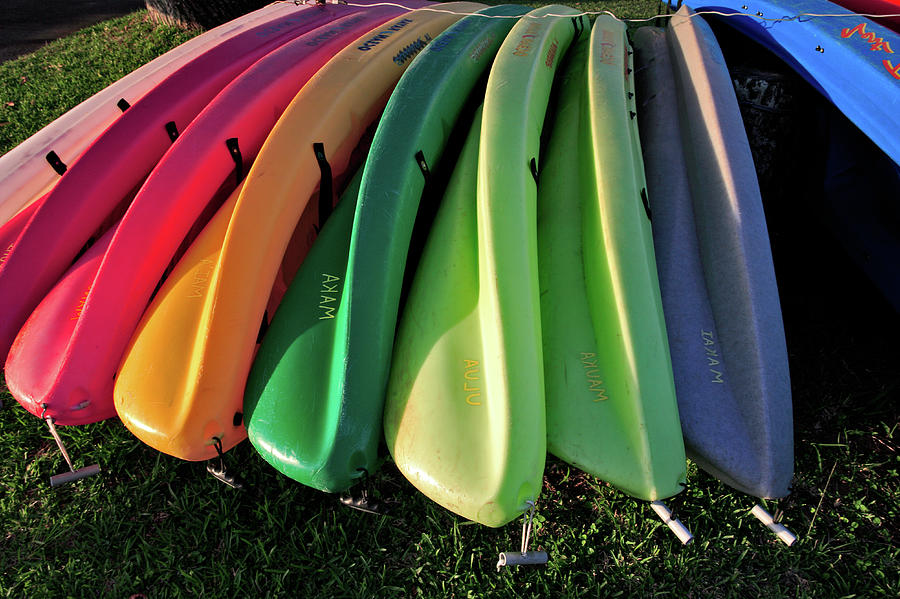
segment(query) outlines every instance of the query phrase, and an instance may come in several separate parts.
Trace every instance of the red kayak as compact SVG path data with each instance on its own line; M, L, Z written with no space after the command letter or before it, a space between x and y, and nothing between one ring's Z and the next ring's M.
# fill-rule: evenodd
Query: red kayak
M138 192L79 298L53 290L23 327L7 360L6 377L12 394L34 415L50 414L58 424L81 424L115 416L112 391L114 376L123 352L154 290L183 242L224 194L230 192L252 162L278 117L306 81L339 50L367 31L404 11L395 7L376 7L344 16L304 34L265 56L231 83L208 104L160 160ZM77 326L69 324L69 303L78 302Z
M305 8L287 16L280 16L230 39L204 53L174 73L132 106L101 135L68 169L29 222L0 267L0 356L5 356L19 330L29 315L71 264L78 253L103 225L121 214L122 206L172 144L172 140L225 86L259 59L294 38L338 17L360 10L343 6L328 5Z

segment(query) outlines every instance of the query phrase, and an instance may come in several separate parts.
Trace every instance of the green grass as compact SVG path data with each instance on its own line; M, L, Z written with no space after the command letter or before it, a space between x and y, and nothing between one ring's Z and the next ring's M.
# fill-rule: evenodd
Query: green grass
M51 491L48 478L66 467L44 425L18 406L3 386L0 421L0 597L195 597L199 596L296 597L479 597L484 596L569 597L893 597L900 596L900 412L896 398L900 392L900 320L812 220L798 197L793 208L769 211L789 351L795 410L796 477L792 496L767 507L784 510L784 522L802 538L792 549L782 545L748 513L754 500L730 489L691 465L688 491L670 501L697 539L683 548L645 504L550 458L536 521L535 546L551 552L548 566L495 572L497 552L519 547L519 523L495 530L466 522L423 498L389 462L372 480L372 492L393 508L386 518L347 510L333 498L290 481L265 464L246 442L227 454L228 464L247 478L248 488L237 492L210 478L201 464L187 463L155 452L138 441L116 420L60 429L77 464L100 462L104 474ZM2 143L15 144L67 107L114 79L65 78L72 59L104 72L121 61L122 74L188 35L168 28L153 28L140 13L88 29L95 51L72 58L84 43L65 39L35 54L0 66L0 98L18 104L3 111ZM24 116L28 96L12 94L24 83L35 87L34 98L52 96L57 107ZM591 7L615 5L617 14L651 13L656 3L600 2ZM147 51L129 67L118 57L140 52Z
M76 104L166 51L192 37L194 33L167 26L156 26L149 18L145 10L130 15L104 22L52 43L31 54L3 64L0 68L0 154L4 153Z

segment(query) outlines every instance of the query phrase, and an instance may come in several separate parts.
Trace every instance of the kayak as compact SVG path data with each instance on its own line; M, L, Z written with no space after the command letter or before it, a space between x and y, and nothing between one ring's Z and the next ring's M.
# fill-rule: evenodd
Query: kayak
M834 0L834 3L851 10L859 14L865 14L877 22L900 33L900 0ZM893 16L879 17L875 15L891 15Z
M47 196L42 196L41 198L22 209L7 222L0 226L0 266L4 262L13 249L15 242L27 224L33 214Z
M268 324L266 309L280 265L292 238L312 238L316 217L300 220L319 184L327 202L331 202L328 186L338 190L351 168L351 155L367 127L376 120L398 78L418 51L461 15L419 9L373 29L335 55L297 94L274 127L249 172L219 250L215 257L202 256L203 283L186 296L166 282L140 323L120 367L114 390L115 407L122 421L141 440L162 452L187 460L203 460L216 456L216 437L225 451L246 437L242 409L243 392L263 320ZM450 9L469 10L478 4L445 4ZM148 369L159 376L146 377Z
M48 332L19 344L20 355L13 369L6 369L7 380L28 400L32 412L44 405L59 424L83 424L88 417L98 420L114 416L113 381L123 353L156 287L183 243L190 241L192 229L200 227L227 194L234 188L243 171L250 165L279 116L306 81L337 52L360 35L402 11L392 7L379 7L343 17L305 33L265 56L230 83L197 116L162 157L129 206L96 274L79 316L77 329L51 321L32 319L30 327L44 327ZM71 412L73 392L93 403L92 411Z
M288 3L273 3L199 35L160 56L93 95L54 120L23 142L0 157L0 224L7 222L13 215L47 193L58 180L63 171L78 158L94 140L126 110L177 70L208 50L260 24L306 9L309 5L298 6Z
M418 212L425 213L437 198L424 189L438 177L446 144L473 89L488 69L497 50L515 20L472 16L462 19L437 37L417 56L394 89L373 138L357 195L346 196L330 218L271 322L250 373L244 403L249 438L261 455L281 472L309 486L330 492L343 491L379 464L378 447L382 429L383 403L402 285ZM518 5L485 8L480 15L522 15L528 10ZM295 380L307 381L298 387Z
M385 435L395 461L410 481L429 498L463 517L493 527L503 526L530 508L540 495L546 452L546 434L537 260L536 204L539 143L555 73L568 48L588 22L577 10L561 6L546 6L530 12L514 26L499 49L488 79L483 110L476 118L451 177L420 260L398 328L386 400Z
M638 114L649 193L653 208L653 235L683 436L688 456L704 469L736 489L758 497L786 496L793 471L793 427L787 350L767 226L752 156L732 83L720 48L708 24L684 7L672 17L668 29L644 28L635 32Z
M66 410L61 412L58 405L53 405L46 387L53 384L53 379L38 379L36 383L21 387L19 373L39 369L43 359L53 361L61 351L59 341L70 335L77 329L92 282L117 229L118 222L108 230L71 266L33 312L22 328L6 357L4 369L7 386L12 396L31 413L43 419L49 417L56 423L56 415L62 413L71 421L77 422L82 411L87 410L89 414L94 407L89 396L81 389L76 388L65 398L68 403ZM46 322L53 323L51 327L43 326ZM35 356L34 348L41 348ZM100 350L100 346L89 349Z
M853 261L870 279L896 311L900 313L900 201L900 171L895 164L841 115L832 110L822 117L819 131L824 137L827 150L825 161L824 201L817 211L829 230L834 234Z
M790 66L842 112L896 163L900 164L900 137L894 133L900 129L900 61L894 53L900 46L900 35L874 22L824 0L698 0L689 4L695 11L712 10L728 13L741 13L747 16L713 17L767 48ZM801 13L837 15L847 13L843 16L792 18Z
M538 232L543 350L547 414L547 442L550 453L640 499L654 501L680 493L686 478L686 465L650 226L650 207L655 205L654 195L647 196L635 118L633 65L623 22L601 14L594 23L590 40L580 44L569 59L557 106L557 112L538 186Z
M172 139L232 80L260 58L297 36L354 9L329 5L318 6L264 23L212 48L177 71L128 109L68 169L33 216L0 269L0 355L5 355L18 331L31 312L73 261L79 252L103 226L121 216L134 192L172 143Z

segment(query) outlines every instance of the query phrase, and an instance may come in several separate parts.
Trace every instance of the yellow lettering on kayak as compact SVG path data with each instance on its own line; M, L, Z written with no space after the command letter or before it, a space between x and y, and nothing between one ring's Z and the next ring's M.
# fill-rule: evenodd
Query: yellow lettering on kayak
M79 301L75 308L73 314L70 318L70 320L78 320L82 313L89 293L89 289L86 289L81 296Z
M191 286L191 294L187 297L194 298L198 298L203 297L205 291L209 283L210 277L212 273L214 264L212 260L208 259L203 259L199 264L194 276Z
M322 315L320 315L319 320L330 319L335 318L334 313L340 292L339 285L340 278L336 276L326 273L322 273L322 280L320 292L320 300L319 307L322 311Z
M584 369L589 385L589 391L595 395L593 402L600 402L609 399L606 391L604 382L600 375L596 353L592 352L581 352L581 356L580 360Z
M481 398L481 391L480 387L470 386L469 381L480 381L480 366L479 361L466 359L464 362L464 380L463 390L466 394L466 404L474 406L480 406L481 402L475 400Z
M9 245L5 250L0 258L0 264L1 264L5 263L12 250L14 246L14 242L9 244Z

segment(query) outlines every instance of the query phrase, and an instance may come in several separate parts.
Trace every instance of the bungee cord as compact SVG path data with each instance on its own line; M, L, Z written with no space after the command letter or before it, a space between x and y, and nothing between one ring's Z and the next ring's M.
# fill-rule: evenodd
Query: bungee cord
M473 16L490 19L514 19L529 18L533 19L556 18L567 18L583 16L589 17L603 15L607 15L619 21L626 23L643 23L673 17L674 13L653 15L649 17L621 18L608 10L596 11L586 11L570 14L561 14L549 13L538 16L491 15L474 12L456 10L434 6L420 7L416 8L393 2L376 2L363 4L344 0L276 0L274 4L285 3L291 3L297 6L311 4L340 4L348 6L361 8L382 7L392 7L410 10L417 10L464 16ZM780 17L767 17L761 12L754 13L746 12L727 12L712 10L694 11L689 17L697 17L708 15L726 18L741 17L748 17L769 22L787 22L813 18L839 18L854 17L877 18L900 18L900 13L887 13L883 14L865 13L798 13L794 15L784 15Z

